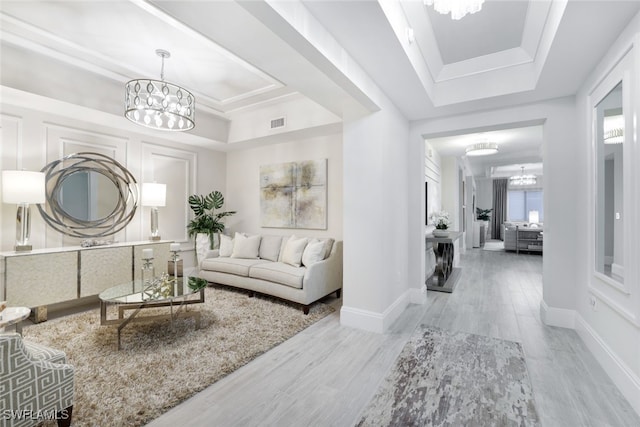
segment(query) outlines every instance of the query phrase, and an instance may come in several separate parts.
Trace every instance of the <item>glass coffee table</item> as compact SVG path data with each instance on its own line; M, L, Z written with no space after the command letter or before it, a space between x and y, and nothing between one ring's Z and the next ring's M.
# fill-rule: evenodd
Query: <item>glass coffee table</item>
M169 283L158 280L153 282L136 280L107 289L99 294L100 304L100 315L101 325L117 325L117 338L118 350L121 349L121 330L132 322L164 320L169 319L172 329L175 318L195 318L195 328L199 330L201 313L197 311L188 311L186 306L205 302L204 288L194 289L188 286L189 275L175 279L172 275L167 277L173 281ZM169 313L165 314L146 316L137 316L144 308L169 307ZM107 311L108 305L116 305L118 310L118 317L109 319ZM133 311L130 315L125 318L125 311ZM189 276L198 277L196 273Z
M21 322L27 318L28 318L31 312L30 308L26 307L6 307L0 314L0 332L6 327L11 325L15 325L15 329L18 334L22 335L22 327Z

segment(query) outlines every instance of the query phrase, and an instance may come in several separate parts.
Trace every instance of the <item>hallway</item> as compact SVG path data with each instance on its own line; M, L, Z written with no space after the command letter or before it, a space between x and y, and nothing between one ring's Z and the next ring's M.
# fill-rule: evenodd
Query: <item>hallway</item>
M420 323L520 342L523 347L539 415L543 426L556 427L590 426L633 427L640 425L640 419L597 363L574 331L543 326L539 314L539 305L542 292L542 256L473 249L461 256L462 276L453 294L428 292L428 302L424 306L410 305L387 334L381 335L339 326L339 301L332 297L328 301L336 306L336 312L241 368L151 423L152 426L171 426L189 420L191 425L246 426L351 426L358 422L362 410L373 396L416 326Z

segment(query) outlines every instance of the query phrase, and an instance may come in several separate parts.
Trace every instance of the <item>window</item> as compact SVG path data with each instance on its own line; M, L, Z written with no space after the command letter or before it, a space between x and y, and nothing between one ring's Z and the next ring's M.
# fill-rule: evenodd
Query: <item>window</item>
M508 210L507 214L509 222L529 222L529 212L534 211L538 212L538 222L544 222L543 199L543 190L508 190Z

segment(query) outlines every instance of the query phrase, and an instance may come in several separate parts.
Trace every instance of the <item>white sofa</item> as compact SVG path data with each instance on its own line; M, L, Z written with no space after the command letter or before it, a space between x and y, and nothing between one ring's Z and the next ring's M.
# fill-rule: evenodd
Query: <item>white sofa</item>
M210 251L200 264L200 277L210 282L248 290L251 297L256 292L269 295L297 303L302 305L303 311L307 315L312 303L334 292L340 297L342 286L342 242L331 239L307 239L308 243L304 245L301 259L297 257L302 242L294 236L252 236L236 233L230 244L230 237L222 236L220 249ZM317 251L315 259L306 255L313 249L321 248L319 242L323 242L324 249ZM287 247L290 239L297 244L298 252L292 254L291 247ZM252 247L247 250L247 243L250 239ZM243 244L240 250L238 240ZM229 252L229 244L234 248ZM301 265L295 264L298 259Z

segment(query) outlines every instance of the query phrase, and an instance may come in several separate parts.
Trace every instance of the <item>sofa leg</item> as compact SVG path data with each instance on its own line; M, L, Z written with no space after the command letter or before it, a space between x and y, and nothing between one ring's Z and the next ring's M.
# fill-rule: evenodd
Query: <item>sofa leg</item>
M71 423L72 415L73 405L61 411L57 412L56 415L57 419L57 423L59 427L70 427Z
M308 315L310 309L310 305L304 305L303 308L303 313L306 315Z
M336 298L340 298L341 296L341 289L338 289L336 292Z
M254 291L248 291L248 294L249 298L253 298L255 294Z

